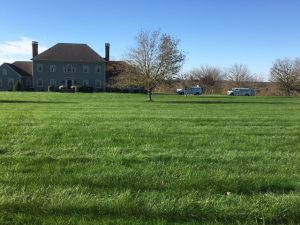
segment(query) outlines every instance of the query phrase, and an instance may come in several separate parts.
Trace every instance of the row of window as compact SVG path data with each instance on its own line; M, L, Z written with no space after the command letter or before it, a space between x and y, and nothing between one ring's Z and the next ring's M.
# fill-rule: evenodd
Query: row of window
M75 67L71 64L69 64L64 67L63 68L63 72L66 73L76 73L76 67ZM57 68L56 65L52 64L49 69L50 71L50 72L54 73L57 72ZM86 65L83 65L83 73L89 73L90 71L90 66ZM37 64L37 72L43 72L44 70L44 68L42 64ZM99 65L98 64L95 68L95 72L97 73L101 73L101 66ZM8 70L4 68L3 70L2 68L2 74L3 76L7 76Z
M37 79L37 87L42 88L43 86L43 79ZM55 79L50 79L49 84L51 86L57 86L57 83ZM95 87L97 88L101 88L101 80L96 80L95 83ZM83 80L82 82L82 86L89 86L90 84L89 80ZM73 82L75 81L72 81L72 85L77 85Z
M7 80L7 84L8 88L12 88L15 84L15 80L12 78L8 78ZM22 83L27 85L28 87L31 86L31 80L29 79L27 79L25 84L24 81ZM4 83L2 79L0 79L0 88L1 88L3 87L5 82Z
M63 67L63 72L66 73L76 73L76 67L71 64L69 64ZM49 71L53 73L57 72L57 68L55 64L53 64L49 66ZM83 73L89 73L90 71L90 66L88 65L83 65ZM37 64L37 72L42 72L44 71L44 67L43 64ZM102 66L98 65L96 66L95 67L95 72L97 73L101 73L101 67Z
M7 80L8 87L11 88L14 86L14 79L11 78ZM1 78L0 80L0 88L4 87L3 86L3 82Z
M7 80L7 84L9 88L12 88L14 85L15 80L11 78ZM42 88L43 86L43 79L37 79L37 87ZM56 79L50 79L49 84L51 86L57 86L57 84ZM95 83L95 87L97 88L101 88L101 80L96 80ZM89 86L90 84L89 80L83 80L82 82L82 86ZM3 86L3 82L1 78L0 80L0 88L4 87ZM72 85L76 85L73 80L72 81ZM30 85L31 82L27 82L27 85Z
M14 79L8 79L8 87L13 87L14 85ZM39 87L43 87L43 81L42 79L38 79L37 82L37 86ZM56 86L57 84L55 79L51 79L49 83L50 86ZM101 88L101 80L96 80L95 84L96 88ZM82 85L85 86L89 86L89 80L83 80ZM3 87L3 83L1 78L0 81L0 87ZM29 85L29 82L28 83Z

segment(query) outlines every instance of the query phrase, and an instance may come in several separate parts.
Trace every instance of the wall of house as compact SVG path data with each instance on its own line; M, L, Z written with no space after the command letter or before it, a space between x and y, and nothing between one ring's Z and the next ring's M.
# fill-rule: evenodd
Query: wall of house
M61 62L39 61L33 61L33 86L35 90L40 91L47 91L49 86L53 86L57 88L61 85L66 85L66 80L72 81L72 86L87 86L92 87L96 90L105 90L105 75L106 71L105 66L105 62L101 63L79 63Z
M2 64L0 67L0 91L5 91L12 90L16 82L20 81L21 83L21 76L17 73L10 67L6 64Z

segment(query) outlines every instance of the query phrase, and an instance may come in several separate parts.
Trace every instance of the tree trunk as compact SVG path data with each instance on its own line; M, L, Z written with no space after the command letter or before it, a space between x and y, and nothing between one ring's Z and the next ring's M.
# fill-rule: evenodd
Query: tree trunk
M148 94L149 100L151 103L152 99L152 90L150 89L148 89Z

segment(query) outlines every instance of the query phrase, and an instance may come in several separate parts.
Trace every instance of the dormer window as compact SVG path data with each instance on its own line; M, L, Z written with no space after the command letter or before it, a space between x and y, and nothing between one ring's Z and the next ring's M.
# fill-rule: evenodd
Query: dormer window
M85 73L89 73L89 66L88 65L84 65L83 68L83 72Z
M37 64L37 72L43 72L43 65L41 64Z
M102 66L98 65L96 67L96 73L101 73L101 67Z
M50 64L50 72L54 73L55 71L56 73L56 65L52 64L51 66Z
M2 71L2 75L5 76L7 76L7 69L5 67Z

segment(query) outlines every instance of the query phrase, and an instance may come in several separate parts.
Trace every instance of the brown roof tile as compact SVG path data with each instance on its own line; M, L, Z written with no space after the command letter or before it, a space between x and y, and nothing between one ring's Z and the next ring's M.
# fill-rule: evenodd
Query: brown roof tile
M34 57L33 58L32 60L43 61L69 62L84 62L89 63L98 62L102 62L104 61L102 57L93 50L92 48L85 44L79 44L63 43L59 43L45 51Z
M17 61L11 64L6 64L9 66L19 74L22 76L32 76L32 62L30 61Z

